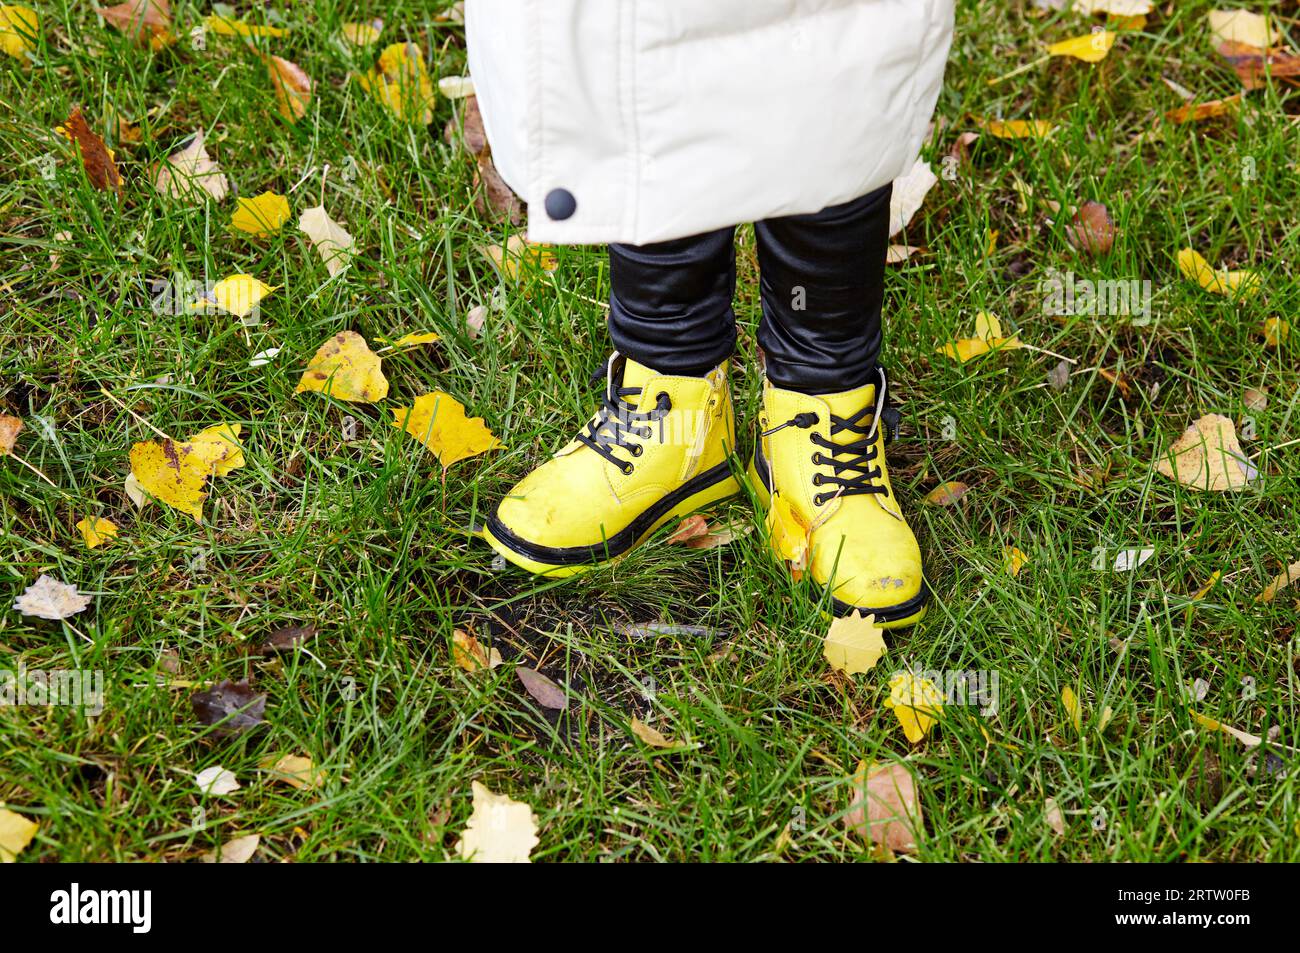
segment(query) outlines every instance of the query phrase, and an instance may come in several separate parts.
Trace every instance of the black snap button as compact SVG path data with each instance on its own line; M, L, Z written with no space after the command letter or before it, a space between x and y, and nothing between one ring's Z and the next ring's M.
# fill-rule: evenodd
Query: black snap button
M571 217L576 210L576 199L572 193L566 189L558 188L548 192L544 201L545 210L549 218L553 220L565 220Z

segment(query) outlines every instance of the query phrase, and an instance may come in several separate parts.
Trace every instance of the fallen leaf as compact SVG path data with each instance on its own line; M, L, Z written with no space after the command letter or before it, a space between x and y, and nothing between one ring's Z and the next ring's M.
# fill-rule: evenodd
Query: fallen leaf
M359 334L349 330L337 334L322 345L309 363L294 392L320 392L344 401L364 403L373 403L386 398L389 386L381 367L382 359L373 353Z
M248 862L256 852L260 842L260 835L254 834L233 839L203 855L202 863L242 864Z
M263 57L271 81L279 113L292 124L305 115L312 96L313 84L309 76L296 64L279 56L269 55Z
M569 702L568 697L564 690L553 681L544 675L524 666L516 666L515 673L518 678L530 695L544 707L555 710L567 710Z
M201 771L195 776L195 781L202 794L209 796L224 796L242 788L235 775L218 764Z
M679 746L677 742L668 738L655 728L642 722L638 718L633 717L630 724L632 733L649 746L657 748L671 748Z
M0 5L0 50L8 55L26 62L30 53L35 51L37 41L40 35L40 15L30 7L18 5Z
M0 456L7 456L12 454L19 434L24 428L24 423L18 418L0 413Z
M1214 10L1206 14L1210 29L1215 39L1220 42L1231 42L1262 49L1272 47L1277 40L1267 17L1256 13L1244 10Z
M516 281L521 275L539 270L545 272L554 272L558 266L558 262L549 245L529 242L520 234L512 234L504 246L491 245L484 248L484 253L505 276Z
M449 100L462 99L474 95L474 84L471 76L448 76L439 78L438 85L438 93Z
M1267 85L1269 77L1293 84L1300 84L1300 56L1284 51L1271 52L1237 42L1224 42L1217 47L1217 51L1232 66L1246 90L1253 90Z
M1055 391L1062 391L1068 386L1070 377L1070 362L1062 358L1053 368L1048 375L1049 386Z
M1260 280L1257 274L1248 270L1228 271L1215 271L1203 257L1189 247L1178 252L1177 260L1181 273L1186 277L1194 280L1204 289L1217 294L1249 296L1259 290Z
M789 563L793 572L800 575L806 567L809 555L809 530L783 494L778 491L772 495L765 521L769 545L778 560Z
M528 863L531 851L538 845L536 816L529 805L492 792L477 780L472 785L474 807L461 838L456 847L457 854L463 859L479 863Z
M884 704L893 711L901 726L908 741L914 744L921 741L938 719L943 701L942 695L932 680L905 671L896 673L890 680L890 696Z
M1247 410L1255 412L1260 412L1267 408L1268 403L1267 392L1264 390L1253 388L1246 388L1243 394L1243 407Z
M1258 470L1250 461L1238 442L1233 421L1224 415L1210 414L1197 419L1156 461L1157 472L1189 488L1219 492L1243 489L1258 476Z
M434 391L415 398L411 407L391 408L394 418L392 425L409 433L434 453L445 469L460 460L473 457L491 450L503 448L503 444L495 437L479 417L467 417L464 406L452 396L441 391Z
M1109 253L1113 245L1117 232L1106 205L1093 201L1086 201L1075 214L1072 221L1066 228L1066 236L1071 245L1079 250L1095 257Z
M1067 686L1062 689L1061 700L1069 719L1077 732L1082 730L1082 710L1078 697L1072 688Z
M922 499L922 503L927 505L952 506L968 493L970 488L967 484L959 481L947 481L940 484L926 494Z
M223 476L245 465L240 435L243 426L239 424L219 424L205 429L189 440L179 442L165 437L161 442L149 441L133 444L129 455L132 472L139 486L151 497L171 507L190 514L198 522L202 522L202 506L206 496L206 483L211 476Z
M459 122L455 117L449 119L443 137L451 146L458 140L466 152L473 156L477 156L488 150L488 144L481 114L476 97L472 95L466 98Z
M193 202L204 201L208 196L217 201L223 200L229 194L229 182L217 163L210 158L205 148L204 132L200 130L193 135L185 145L155 167L153 177L154 185L165 197Z
M1242 95L1238 94L1227 98L1198 102L1189 102L1179 107L1170 110L1165 113L1166 119L1177 124L1202 121L1209 118L1214 118L1235 111L1240 105L1242 101Z
M1050 44L1047 48L1048 55L1054 57L1069 57L1090 63L1096 63L1106 58L1116 39L1116 33L1106 30L1098 30L1091 33Z
M379 56L375 69L356 78L361 86L400 119L422 125L432 123L435 94L420 48L413 43L397 43L387 46Z
M306 210L301 214L298 224L299 230L305 234L322 258L330 276L334 277L350 263L355 250L355 240L341 225L330 217L323 206L317 206Z
M914 255L924 253L926 249L922 246L898 245L892 244L888 246L886 256L886 264L889 265L901 264L907 261Z
M1052 123L1044 120L986 120L981 122L982 128L995 138L1006 139L1045 138L1056 128Z
M876 624L874 615L863 616L856 608L850 616L834 618L824 639L823 655L832 668L850 675L866 672L874 668L882 655L887 651L881 628Z
M408 332L386 346L393 349L405 349L441 341L441 336L436 332ZM387 340L385 337L377 340Z
M1147 546L1140 548L1128 548L1120 550L1111 564L1112 572L1127 572L1132 571L1140 567L1154 555L1155 549Z
M124 491L138 509L142 510L147 506L151 499L134 473L128 473L124 481Z
M102 139L88 127L80 106L76 106L62 127L67 135L76 143L84 169L90 182L96 189L121 191L123 181L112 154Z
M262 761L262 768L272 773L274 781L281 781L299 790L314 790L325 784L326 776L324 770L315 767L310 757L295 755L287 755L277 758L272 755Z
M81 531L86 547L94 549L107 543L118 535L118 527L108 519L97 517L92 518L88 517L82 519L76 524L76 528Z
M1029 557L1021 550L1014 546L1009 546L1004 549L1003 562L1003 568L1006 573L1014 578L1018 576L1021 570L1029 561Z
M13 608L25 616L55 621L66 619L86 609L91 601L91 596L80 594L74 586L61 582L46 574L43 574L14 601Z
M1263 743L1263 738L1222 723L1216 720L1189 710L1189 714L1196 723L1212 731L1220 731L1229 735L1239 741L1247 747L1257 747Z
M256 237L260 237L278 232L291 213L286 197L267 190L254 198L239 198L231 220L231 227Z
M495 222L507 222L516 226L522 225L526 218L525 205L504 180L493 163L489 155L486 151L478 155L475 182L475 208L485 219Z
M248 363L250 368L257 368L262 367L268 364L279 354L281 349L278 347L274 347L258 352L250 358Z
M159 50L176 42L176 36L169 31L172 20L169 4L164 0L126 0L128 1L109 8L96 8L95 12L111 25L125 34L137 43Z
M1098 13L1104 13L1114 16L1125 17L1144 16L1150 13L1153 7L1153 0L1074 0L1073 11L1086 15L1092 15Z
M215 727L215 734L224 736L240 734L263 724L267 695L253 693L247 681L233 682L229 680L222 680L208 690L195 693L190 700L194 713L202 725Z
M894 181L890 201L890 215L889 234L891 238L904 230L922 206L928 193L938 183L938 178L927 162L918 158L909 170Z
M913 775L904 765L895 762L885 765L869 764L864 760L859 762L852 779L853 793L845 821L846 827L864 839L896 852L909 852L915 849L918 834L924 829L922 812Z
M247 38L268 37L282 37L288 34L284 29L274 27L247 23L243 21L219 15L210 15L204 18L203 23L207 30L218 35Z
M458 628L453 631L452 656L456 665L470 673L492 669L502 664L502 658L499 651L494 647L486 651L481 643L473 636Z
M465 321L467 330L471 339L477 338L481 333L488 314L488 310L486 306L480 304L472 308L466 315Z
M1275 317L1269 317L1263 322L1260 331L1266 346L1273 347L1279 347L1286 342L1290 331L1290 324L1282 319Z
M340 33L345 45L356 48L364 48L374 44L380 38L385 22L381 19L375 18L367 22L347 22L342 25Z
M990 312L981 311L976 314L974 337L954 340L936 348L936 352L955 359L963 363L974 358L993 351L1009 349L1017 349L1024 346L1017 336L1005 337L998 317Z
M0 806L0 863L14 863L17 857L30 843L39 829L39 824L22 815Z
M1055 798L1049 797L1044 801L1044 820L1050 829L1059 836L1065 834L1065 826L1063 816Z
M279 286L269 286L248 274L236 274L217 281L203 298L193 303L194 307L214 306L225 312L242 318L251 314L263 298L276 290Z
M1257 602L1269 603L1275 599L1278 593L1290 586L1293 582L1300 581L1300 560L1291 564L1273 580L1269 584L1256 599Z
M681 544L708 534L708 521L703 515L695 514L683 519L674 532L664 541L666 545Z
M258 646L258 650L263 654L268 654L274 652L293 651L317 635L317 627L313 624L280 627L271 632Z

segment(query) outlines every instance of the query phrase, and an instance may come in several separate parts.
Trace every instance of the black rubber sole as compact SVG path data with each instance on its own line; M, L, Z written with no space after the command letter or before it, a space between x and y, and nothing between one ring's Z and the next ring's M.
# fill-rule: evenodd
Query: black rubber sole
M630 550L651 526L672 509L686 499L732 477L730 462L723 462L687 481L675 490L661 498L652 506L638 515L627 527L598 544L575 547L550 547L527 540L514 533L501 522L495 513L487 519L486 524L491 533L501 544L528 559L557 566L581 565L613 559Z

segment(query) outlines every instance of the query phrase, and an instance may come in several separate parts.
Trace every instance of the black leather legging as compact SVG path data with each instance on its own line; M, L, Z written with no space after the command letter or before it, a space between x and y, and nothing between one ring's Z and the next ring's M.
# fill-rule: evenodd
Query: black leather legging
M891 185L851 201L809 214L770 219L756 223L761 281L762 320L758 338L766 357L767 375L776 386L808 393L832 393L861 386L872 380L881 344L881 313ZM729 357L737 340L732 306L735 278L734 226L682 239L640 246L613 244L609 247L611 267L610 333L617 351L662 373L702 375Z

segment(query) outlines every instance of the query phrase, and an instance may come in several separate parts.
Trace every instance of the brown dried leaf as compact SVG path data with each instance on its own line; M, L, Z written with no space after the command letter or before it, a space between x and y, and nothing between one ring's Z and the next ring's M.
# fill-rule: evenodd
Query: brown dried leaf
M530 695L540 704L547 708L555 710L566 710L568 706L568 698L564 690L553 681L545 676L527 667L517 666L515 672L518 678Z
M278 652L291 651L313 638L317 632L317 627L313 624L281 627L271 632L258 646L263 654Z
M1268 52L1246 44L1227 40L1216 48L1219 54L1224 57L1237 73L1245 89L1251 90L1267 85L1268 75L1292 84L1300 84L1300 56L1284 51Z
M665 544L682 544L706 535L709 529L707 519L702 515L696 514L683 519L673 534L665 540Z
M481 153L478 157L477 169L475 180L476 195L474 202L476 210L485 218L494 222L509 221L511 225L521 226L526 218L526 206L504 181L487 153Z
M1110 253L1117 231L1106 206L1094 201L1086 201L1076 213L1071 223L1067 226L1066 234L1070 244L1078 250L1095 257Z
M669 748L676 747L679 743L668 738L656 729L642 722L634 716L631 720L631 731L642 741L651 747L660 748Z
M63 127L77 144L83 166L91 183L96 189L121 191L123 181L113 157L102 139L90 129L83 115L81 108L77 105L65 122Z
M18 435L25 428L20 418L7 415L0 414L0 456L6 456L12 454Z
M200 723L207 726L215 726L217 735L233 735L245 732L263 723L267 695L253 693L247 681L235 682L223 680L208 690L195 693L190 699L192 708Z
M156 49L173 41L167 34L171 23L171 12L167 0L126 0L128 1L109 8L96 8L96 12L108 23L141 45L152 44Z
M958 502L970 489L968 485L959 481L947 481L934 488L923 498L922 502L929 505L950 506Z
M845 822L849 829L862 837L896 852L906 852L916 849L916 834L923 829L923 819L913 776L907 768L898 763L869 765L861 761L852 779L854 794Z
M280 114L290 122L295 122L305 115L312 96L313 83L309 76L296 64L279 56L269 55L263 58L268 70Z

